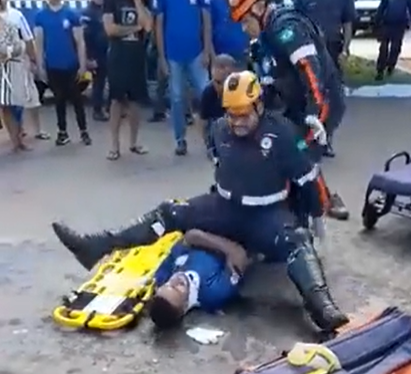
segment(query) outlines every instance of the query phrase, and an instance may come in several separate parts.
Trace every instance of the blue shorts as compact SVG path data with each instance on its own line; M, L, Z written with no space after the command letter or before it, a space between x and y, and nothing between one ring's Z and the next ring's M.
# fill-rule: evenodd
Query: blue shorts
M13 116L18 125L22 125L23 119L23 112L24 108L23 107L15 106L11 106L10 109Z

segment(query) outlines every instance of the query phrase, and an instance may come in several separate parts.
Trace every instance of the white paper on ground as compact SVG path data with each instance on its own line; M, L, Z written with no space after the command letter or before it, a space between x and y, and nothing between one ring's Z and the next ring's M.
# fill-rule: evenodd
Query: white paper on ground
M411 84L385 84L378 86L363 86L358 88L352 89L346 87L345 92L346 96L353 97L360 97L371 98L375 97L384 98L404 98L411 97Z
M219 340L219 338L223 337L225 333L223 331L219 330L198 327L187 329L186 334L195 341L199 343L204 345L213 344L217 344Z

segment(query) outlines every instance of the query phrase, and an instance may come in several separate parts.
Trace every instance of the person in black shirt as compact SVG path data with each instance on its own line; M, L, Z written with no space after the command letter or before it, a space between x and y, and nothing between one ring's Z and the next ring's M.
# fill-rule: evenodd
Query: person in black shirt
M216 120L224 115L225 111L222 106L222 100L221 98L224 81L234 70L236 65L236 62L234 58L227 54L223 54L216 56L213 62L211 70L211 80L204 90L201 97L199 114L200 120L200 126L203 132L204 141L207 149L207 156L212 159L213 156L212 131L213 124Z
M112 134L112 147L107 159L116 160L120 157L119 133L121 122L121 117L126 103L128 107L128 117L130 125L130 151L137 154L148 153L145 148L137 145L137 136L139 120L139 103L146 101L145 48L144 34L152 29L152 16L142 0L104 0L103 7L103 21L106 32L109 38L108 64L108 79L111 103L110 116Z

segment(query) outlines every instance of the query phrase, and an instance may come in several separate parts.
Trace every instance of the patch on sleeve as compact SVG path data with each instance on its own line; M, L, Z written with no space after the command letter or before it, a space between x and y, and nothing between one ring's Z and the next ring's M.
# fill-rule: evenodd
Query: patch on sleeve
M185 265L188 259L188 255L186 254L184 255L180 255L182 256L177 257L174 264L176 268L178 268Z
M286 28L279 34L279 38L281 42L286 43L290 42L291 41L295 38L295 34L293 29L291 28Z

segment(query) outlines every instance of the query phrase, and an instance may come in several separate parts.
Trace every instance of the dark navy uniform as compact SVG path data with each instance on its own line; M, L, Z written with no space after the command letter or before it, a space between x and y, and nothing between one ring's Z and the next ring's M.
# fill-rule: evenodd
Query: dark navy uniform
M250 56L252 69L258 77L263 90L263 99L265 110L272 110L276 111L284 109L280 96L281 90L275 85L279 84L276 80L277 74L277 63L275 59L261 43L261 41L257 39L252 42L250 46Z
M340 69L339 56L343 52L344 36L342 32L344 24L356 22L356 13L354 0L335 0L330 8L329 0L296 0L296 4L295 6L316 23L321 29L323 31L328 51L338 69Z
M103 100L104 92L107 76L107 62L108 40L104 28L102 19L103 15L103 6L91 1L87 7L83 12L82 19L84 26L84 36L86 47L86 51L88 60L93 60L97 62L97 67L93 72L93 91L92 96L93 106L95 111L101 111L104 105Z
M297 183L304 192L312 216L317 217L323 214L316 184L317 171L306 156L298 150L292 127L282 116L263 117L257 131L251 138L243 139L232 134L224 118L217 122L214 137L216 155L219 161L215 171L216 193L202 195L173 206L170 222L171 228L186 231L195 228L229 238L244 245L248 250L262 253L269 257L286 259L295 245L294 231L295 227L294 218L286 205L289 181Z
M306 116L311 115L317 116L325 125L328 133L332 133L341 121L345 109L343 87L337 70L328 52L321 32L309 19L293 9L281 9L270 14L260 38L263 47L276 59L276 86L281 90L280 95L286 106L285 115L297 124L303 124ZM307 128L303 126L301 131L305 132Z
M380 43L379 53L377 61L377 71L382 77L387 68L390 74L394 70L401 52L404 37L407 26L411 20L411 0L382 0L379 5L375 19L377 29Z
M225 119L220 119L215 129L215 139L216 153L219 161L215 172L216 192L201 195L182 202L176 201L165 202L139 219L136 224L116 232L110 231L81 237L63 225L53 224L54 229L59 238L86 268L90 268L104 255L112 252L114 248L123 248L152 243L165 233L178 230L185 232L191 229L197 229L228 238L243 245L249 252L263 253L268 261L283 261L287 263L288 275L298 289L312 318L319 327L331 331L347 322L346 316L339 311L329 293L321 263L306 231L297 229L293 217L286 203L289 181L296 183L300 188L312 217L320 217L323 213L316 182L317 172L306 155L297 148L295 136L290 123L282 116L270 114L262 117L255 133L243 138L232 133Z

